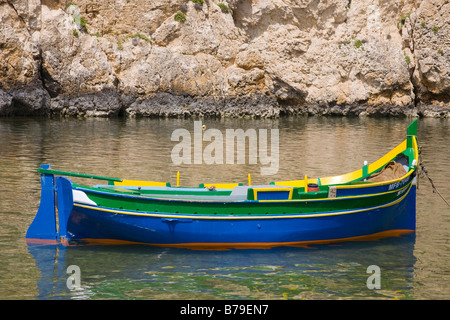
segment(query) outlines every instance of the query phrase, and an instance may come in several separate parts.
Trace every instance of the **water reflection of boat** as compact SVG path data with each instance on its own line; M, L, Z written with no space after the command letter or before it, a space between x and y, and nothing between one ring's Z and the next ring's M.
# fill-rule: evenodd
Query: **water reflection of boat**
M135 299L140 298L162 300L219 299L289 299L388 298L409 298L415 261L414 253L414 233L406 236L379 240L376 246L367 242L348 242L340 244L317 245L309 248L277 247L270 250L251 249L219 251L152 247L140 245L120 246L78 246L48 245L29 243L27 248L35 260L41 276L37 283L39 299ZM366 271L370 265L378 265L381 270L381 290L370 290L365 283L371 274ZM80 273L79 287L70 290L68 286L71 266L78 266Z
M383 157L371 164L366 164L359 170L343 175L323 178L273 182L267 185L217 184L202 184L197 188L173 187L168 183L159 182L126 180L51 170L49 165L44 165L37 171L41 173L41 201L39 209L26 235L28 242L97 243L141 243L169 247L214 248L260 248L327 243L341 241L375 239L409 233L415 230L416 173L418 162L417 137L417 119L408 127L406 139ZM89 186L77 184L62 176L71 176L107 180L109 184Z

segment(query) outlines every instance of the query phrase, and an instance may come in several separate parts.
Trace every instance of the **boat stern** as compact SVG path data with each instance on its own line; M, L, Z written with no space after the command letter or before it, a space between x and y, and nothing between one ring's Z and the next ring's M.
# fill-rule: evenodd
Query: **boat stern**
M46 173L50 170L50 165L41 165L41 191L41 196L39 208L35 216L26 233L26 241L32 243L55 244L67 238L67 222L73 206L72 183L69 179L62 177L56 177L51 173Z

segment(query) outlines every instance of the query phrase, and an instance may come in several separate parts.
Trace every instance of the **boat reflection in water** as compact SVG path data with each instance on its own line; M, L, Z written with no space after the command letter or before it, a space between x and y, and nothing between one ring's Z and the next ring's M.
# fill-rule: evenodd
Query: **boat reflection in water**
M411 284L416 260L413 253L415 241L415 234L400 237L386 238L374 241L348 242L338 244L316 245L312 247L280 247L269 249L236 249L219 251L156 247L143 245L76 246L50 245L29 243L28 248L42 274L38 284L38 299L195 299L371 299L375 298L390 299L411 299ZM378 266L381 289L368 289L368 283L373 272L370 266Z

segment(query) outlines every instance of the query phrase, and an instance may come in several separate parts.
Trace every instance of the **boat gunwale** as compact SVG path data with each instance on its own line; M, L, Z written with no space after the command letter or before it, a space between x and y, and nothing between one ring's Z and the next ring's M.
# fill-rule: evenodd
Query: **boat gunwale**
M340 185L336 185L336 189L354 189L368 187L373 187L382 186L399 182L417 170L418 152L417 140L416 136L412 135L413 141L413 152L412 156L416 163L414 166L410 166L410 170L404 175L398 178L385 181L376 182L369 184L364 184L344 185L346 184ZM403 154L409 149L406 147L402 152L396 155ZM407 143L407 140L404 140L400 145ZM384 156L379 159L380 161ZM385 156L389 154L389 151ZM374 162L375 164L378 160ZM389 163L389 161L384 164ZM391 151L395 150L395 148L392 150Z
M416 168L414 168L409 170L406 174L398 178L393 179L385 181L378 182L374 182L369 184L363 184L343 185L336 185L335 187L338 189L351 189L366 188L383 186L396 183L401 181L407 178L414 172L416 171Z
M323 201L346 200L354 198L357 199L379 196L400 191L413 182L413 178L409 182L402 186L401 185L397 188L387 191L375 193L364 194L336 197L318 198L300 199L262 200L232 199L228 200L224 198L223 200L193 199L168 197L166 198L152 197L144 195L126 194L117 192L109 192L101 190L95 190L91 187L78 185L74 187L74 190L116 197L144 199L151 201L185 202L190 203L265 203L276 202L280 203L301 202L319 202ZM391 183L379 185L363 185L367 188L376 187L397 183L408 179L415 169L411 169L407 174L400 178L391 180Z
M365 177L363 175L362 169L334 176L325 177L312 179L308 179L308 182L313 181L321 182L326 181L331 181L331 182L320 185L325 186L334 186L340 189L352 189L363 188L371 186L381 186L397 182L396 180L401 180L409 174L408 172L400 178L371 183L370 185L364 183L360 184L347 184L349 183L361 181L363 179L380 170L388 163L397 157L402 154L410 158L410 170L416 170L418 158L418 148L417 137L414 135L407 135L407 138L411 136L412 142L412 146L408 148L408 139L403 140L402 142L385 154L367 166L369 174ZM300 183L299 187L303 187L304 180L293 180L289 181L276 181L275 184L281 186L294 186L294 184ZM347 177L358 177L355 179L337 183L333 183L332 181L339 181ZM404 154L410 149L412 149L412 154L410 155ZM416 160L416 165L412 166L413 160ZM376 166L376 169L370 169ZM391 155L391 157L387 156Z

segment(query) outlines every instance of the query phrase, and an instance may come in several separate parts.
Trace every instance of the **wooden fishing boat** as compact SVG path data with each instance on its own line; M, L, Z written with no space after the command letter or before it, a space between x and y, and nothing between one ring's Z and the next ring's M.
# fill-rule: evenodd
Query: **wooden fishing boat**
M410 233L415 231L416 202L416 176L418 161L417 132L417 119L407 127L407 138L396 147L378 160L353 172L337 176L287 181L275 181L266 185L218 184L202 184L197 187L180 187L164 182L127 180L52 170L49 165L42 165L38 171L41 176L41 202L37 213L26 234L27 242L47 242L68 244L101 243L138 243L162 246L198 248L267 248L277 246L296 246L344 241L367 240ZM72 176L103 180L109 183L87 186L75 183L67 178Z

